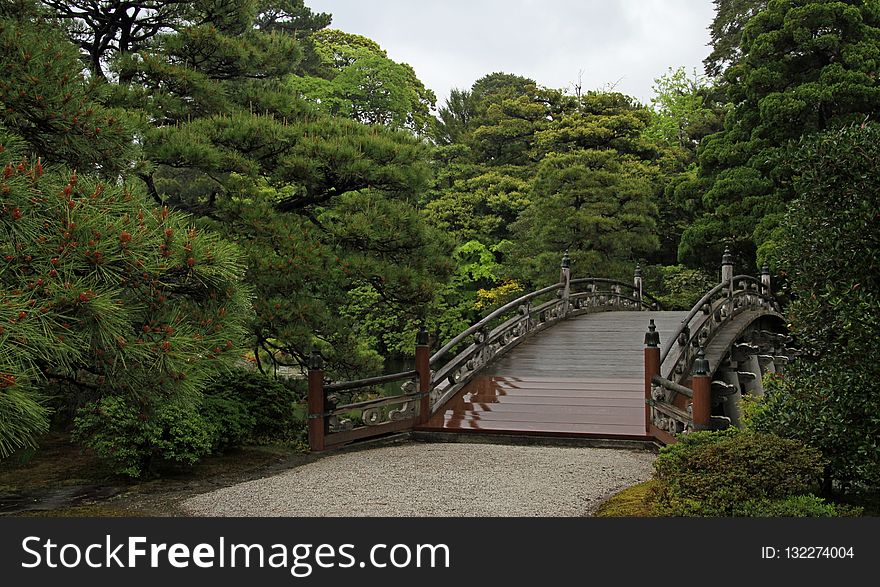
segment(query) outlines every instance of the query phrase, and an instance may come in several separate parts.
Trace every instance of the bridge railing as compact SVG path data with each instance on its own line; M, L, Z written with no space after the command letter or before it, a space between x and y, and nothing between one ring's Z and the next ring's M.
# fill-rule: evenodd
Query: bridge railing
M423 424L485 366L531 336L570 316L596 311L660 309L657 299L644 292L641 271L637 269L632 283L602 278L571 279L570 262L567 255L563 259L559 282L508 302L454 337L429 357L428 335L424 328L420 329L416 347L416 370L341 383L325 383L320 353L313 352L309 373L309 439L312 450L323 450L356 440L404 430ZM400 389L387 390L390 385Z
M718 424L711 414L711 382L709 364L705 352L716 336L733 318L745 311L754 310L781 313L781 308L772 291L769 269L764 265L760 278L744 275L734 275L730 252L726 249L722 263L722 281L703 296L693 307L667 341L661 353L659 335L652 319L645 340L645 369L646 427L648 434L666 442L673 442L675 434L714 427ZM677 395L689 398L689 402L676 402ZM683 386L690 381L691 388Z

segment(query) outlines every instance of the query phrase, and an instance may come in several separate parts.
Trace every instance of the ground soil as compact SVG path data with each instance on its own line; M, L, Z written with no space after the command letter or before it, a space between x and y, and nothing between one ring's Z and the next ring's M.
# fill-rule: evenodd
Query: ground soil
M238 483L272 475L320 458L304 453L301 447L282 445L246 447L206 458L193 467L185 469L161 469L152 478L136 481L114 475L92 453L73 444L66 434L51 434L41 440L40 449L21 451L0 462L0 515L33 516L47 516L155 517L184 515L178 504L189 497Z

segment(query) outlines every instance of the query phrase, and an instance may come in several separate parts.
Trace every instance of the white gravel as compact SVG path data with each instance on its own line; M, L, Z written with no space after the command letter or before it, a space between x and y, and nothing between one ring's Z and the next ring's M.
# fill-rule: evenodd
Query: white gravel
M262 517L277 516L388 516L589 516L606 497L626 487L649 479L655 454L645 451L614 449L476 444L411 443L336 454L277 475L236 485L194 497L182 503L184 510L193 515Z

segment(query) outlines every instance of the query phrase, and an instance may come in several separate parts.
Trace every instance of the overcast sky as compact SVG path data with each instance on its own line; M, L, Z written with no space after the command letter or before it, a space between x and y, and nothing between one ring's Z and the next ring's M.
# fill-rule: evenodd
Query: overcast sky
M714 15L712 0L306 0L307 7L334 15L331 27L366 36L380 44L394 61L410 63L423 83L438 95L438 106L444 104L451 88L469 88L475 80L496 70L526 76L545 86L556 88L571 87L582 71L583 89L606 89L611 86L646 103L651 99L653 80L674 65L702 71L702 61L708 53L708 27Z

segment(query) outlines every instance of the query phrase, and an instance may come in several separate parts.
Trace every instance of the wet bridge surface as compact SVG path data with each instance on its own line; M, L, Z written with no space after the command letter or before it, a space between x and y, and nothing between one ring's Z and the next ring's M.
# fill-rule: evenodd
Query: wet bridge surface
M644 312L616 311L588 314L567 320L524 342L490 365L437 412L421 429L433 430L576 436L614 437L640 439L645 437L644 337L648 321L654 318L664 346L688 312Z

